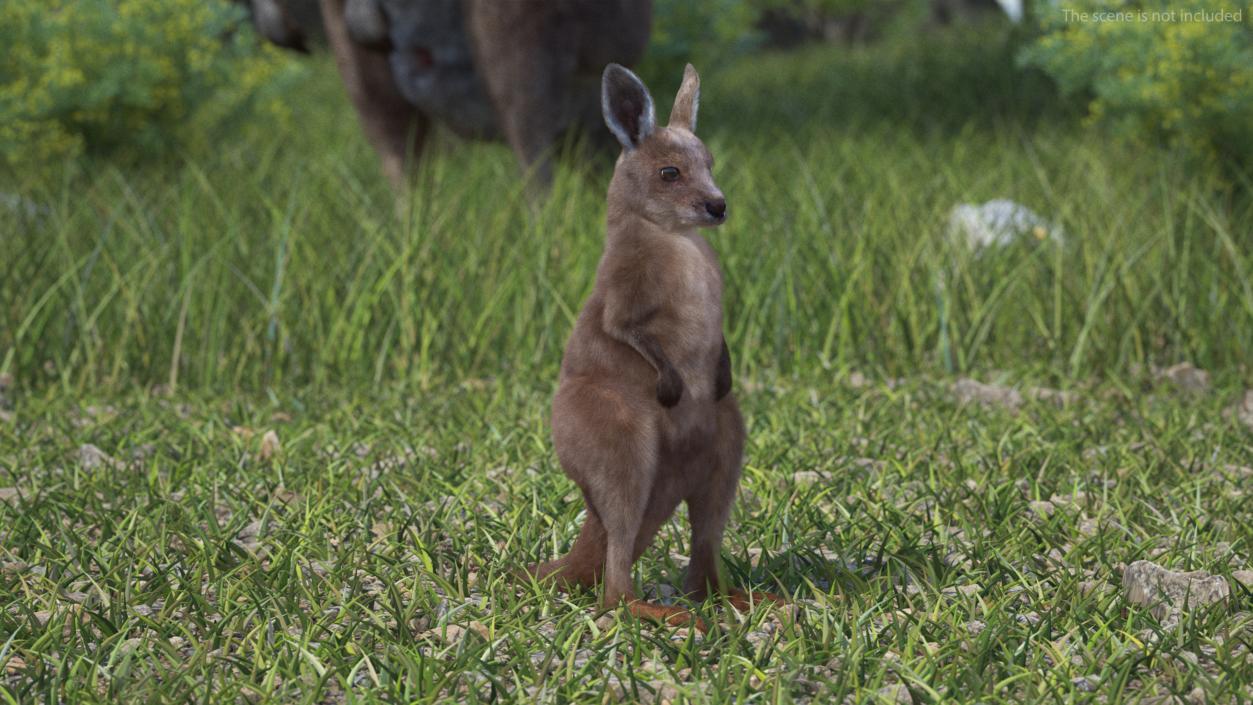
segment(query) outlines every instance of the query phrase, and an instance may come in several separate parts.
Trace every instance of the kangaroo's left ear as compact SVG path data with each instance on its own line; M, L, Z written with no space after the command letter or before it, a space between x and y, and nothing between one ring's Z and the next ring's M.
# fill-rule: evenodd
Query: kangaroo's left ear
M700 95L700 81L698 73L690 63L686 65L682 83L678 91L669 120L669 125L685 127L695 133Z
M653 100L643 82L631 71L617 64L611 63L605 68L602 79L602 111L606 124L626 150L634 149L655 130L655 118Z

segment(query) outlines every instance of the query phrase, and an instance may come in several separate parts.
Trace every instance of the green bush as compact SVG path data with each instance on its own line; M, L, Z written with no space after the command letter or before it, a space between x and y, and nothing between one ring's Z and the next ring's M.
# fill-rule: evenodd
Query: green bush
M1228 0L1191 0L1188 4L1158 0L1082 0L1039 12L1043 35L1022 53L1021 60L1050 74L1064 93L1087 100L1090 121L1110 124L1116 133L1135 141L1173 144L1208 161L1223 161L1246 165L1253 163L1253 37L1247 23L1253 11L1253 3L1233 3ZM1240 13L1219 21L1214 12ZM1206 13L1200 20L1186 13Z
M758 39L752 27L758 13L746 0L710 0L706 2L693 2L689 0L654 0L650 45L640 72L647 83L659 89L677 85L685 63L692 62L701 70L706 70L715 64L723 63L754 48Z
M262 46L248 27L241 7L223 0L5 0L0 3L0 43L6 55L0 66L0 165L24 170L94 152L151 154L174 145L186 147L205 146L244 113L271 123L286 119L286 111L277 97L284 74L297 70L276 51Z
M882 20L918 4L915 0L884 2L880 0L704 0L700 2L689 0L654 0L651 42L640 72L647 83L667 90L671 84L676 86L684 64L690 61L703 70L725 63L758 49L769 39L758 23L771 12L788 17L819 35L825 23L861 14L883 24Z

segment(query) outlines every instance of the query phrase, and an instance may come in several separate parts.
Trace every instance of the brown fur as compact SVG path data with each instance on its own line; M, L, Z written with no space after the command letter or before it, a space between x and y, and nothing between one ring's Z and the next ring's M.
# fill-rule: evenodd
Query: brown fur
M698 76L689 64L668 126L650 130L651 99L634 74L611 64L604 77L606 120L625 144L608 191L607 240L593 292L582 309L566 349L553 408L553 442L562 467L583 492L588 518L568 555L532 569L539 578L552 577L567 585L591 586L603 580L605 607L625 601L635 614L682 624L692 618L682 609L637 601L632 588L631 568L681 501L687 503L691 526L691 559L683 590L694 599L726 591L719 574L719 548L741 471L745 429L731 386L731 364L722 332L722 276L716 254L697 229L724 222L725 200L712 179L712 156L693 132L699 92ZM660 176L664 167L679 168L679 178L667 181ZM732 596L741 606L749 596L736 590Z
M349 96L356 110L367 138L381 157L383 173L396 186L404 184L407 167L412 166L421 152L430 124L429 120L405 100L395 84L387 56L359 45L351 39L344 18L344 0L320 0L327 40L336 58L336 63Z
M542 186L550 182L552 149L566 130L581 129L599 135L598 81L601 68L610 60L630 64L641 58L649 39L652 0L459 0L467 37L474 56L474 68L487 95L490 129L468 129L453 118L446 121L453 131L466 136L503 138L510 146L524 171ZM319 1L324 28L344 82L369 141L381 157L384 174L398 187L403 185L406 168L417 160L431 120L440 112L419 110L405 101L389 58L388 16L379 0L250 0L258 26L264 35L283 46L304 46L305 38L293 17L295 8L311 1ZM475 109L476 105L439 105L448 115ZM411 52L412 47L394 49Z
M562 133L569 128L583 128L593 135L600 134L599 73L607 62L633 63L643 55L649 36L652 0L466 0L467 26L474 48L476 67L482 76L495 109L500 130L523 169L532 175L536 183L547 184L551 179L550 151Z

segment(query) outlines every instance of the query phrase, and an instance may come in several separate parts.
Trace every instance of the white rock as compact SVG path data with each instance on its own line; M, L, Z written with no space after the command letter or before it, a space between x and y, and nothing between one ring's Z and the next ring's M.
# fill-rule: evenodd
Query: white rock
M1178 611L1228 600L1230 589L1226 580L1203 571L1180 572L1168 570L1149 561L1141 560L1128 565L1123 573L1123 584L1127 598L1131 603L1148 607L1157 618L1165 622L1177 621Z
M999 385L987 384L968 378L961 378L954 384L953 391L958 401L963 404L977 402L987 406L1000 406L1012 410L1016 410L1023 404L1023 398L1020 392L1013 388Z
M1044 240L1062 243L1065 237L1062 230L1025 206L1009 199L996 199L978 205L969 203L957 205L950 211L948 225L949 237L956 241L962 241L970 249L976 252L992 246L1005 247L1021 239Z

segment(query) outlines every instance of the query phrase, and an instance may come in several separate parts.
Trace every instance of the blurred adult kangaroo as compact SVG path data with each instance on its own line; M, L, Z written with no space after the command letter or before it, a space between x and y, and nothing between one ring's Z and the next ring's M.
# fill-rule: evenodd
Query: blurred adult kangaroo
M635 598L630 569L680 502L686 501L691 525L691 555L684 590L698 601L711 592L727 595L738 606L775 596L729 590L720 577L720 545L741 472L745 428L732 388L731 360L722 329L722 277L716 253L698 231L725 221L727 204L712 176L713 156L694 132L699 102L699 76L689 63L666 127L656 127L652 96L637 76L622 66L610 64L603 73L602 103L605 122L622 147L608 191L606 242L592 294L584 304L566 348L552 413L554 447L564 471L581 489L588 513L580 533L568 555L530 569L535 576L590 587L603 580L603 605L609 609L624 601L632 614L678 624L696 621L682 608L648 603Z
M396 186L403 183L407 168L417 161L433 121L439 121L464 137L506 140L525 172L541 185L551 181L551 149L569 129L580 129L593 138L600 137L599 82L601 67L610 62L632 65L642 57L649 38L652 0L317 0L326 39L367 137L380 156L384 173ZM259 32L281 46L304 47L310 30L305 9L314 0L249 0Z

